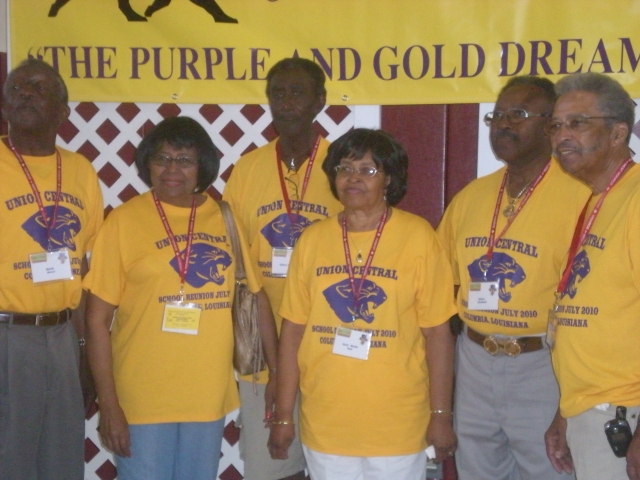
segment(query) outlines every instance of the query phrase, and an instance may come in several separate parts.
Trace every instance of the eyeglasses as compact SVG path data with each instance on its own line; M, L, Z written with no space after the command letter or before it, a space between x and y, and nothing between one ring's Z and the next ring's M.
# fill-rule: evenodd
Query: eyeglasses
M591 120L598 119L605 119L615 120L618 118L611 116L589 116L582 114L575 115L569 115L564 121L556 120L552 120L545 128L545 133L549 136L556 135L564 125L568 130L574 132L583 132L589 129L591 125Z
M289 198L292 200L298 200L299 198L298 192L299 176L298 172L292 171L285 179L289 187L290 193Z
M374 167L366 167L354 168L350 166L344 165L339 165L335 167L336 175L349 176L355 173L359 176L366 177L372 177L376 175L380 170Z
M184 169L192 168L196 166L200 163L197 158L193 158L185 155L179 156L174 158L167 155L157 155L150 158L149 162L155 165L164 167L168 167L172 162L176 164L179 168Z
M499 122L505 117L510 124L518 124L523 122L527 119L533 117L550 117L551 113L543 113L541 114L531 113L523 109L512 109L505 111L496 111L488 112L484 117L484 122L488 127L493 123Z

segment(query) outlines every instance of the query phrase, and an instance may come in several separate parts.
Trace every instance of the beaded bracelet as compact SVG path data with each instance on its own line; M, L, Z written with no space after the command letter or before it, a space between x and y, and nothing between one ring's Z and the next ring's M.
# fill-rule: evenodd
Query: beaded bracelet
M452 411L437 409L433 410L431 410L431 414L440 414L453 415L453 413Z
M296 422L283 420L284 421L274 421L270 423L273 425L295 425L295 423Z

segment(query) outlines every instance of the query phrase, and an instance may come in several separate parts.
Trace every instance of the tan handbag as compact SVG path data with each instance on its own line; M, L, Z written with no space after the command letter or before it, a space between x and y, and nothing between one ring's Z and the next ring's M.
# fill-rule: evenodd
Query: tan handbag
M243 258L236 226L229 204L223 200L218 202L222 212L224 221L236 262L235 281L236 281L235 290L232 306L232 315L234 342L233 367L241 375L253 374L255 378L259 372L266 369L266 363L264 358L261 338L258 323L258 296L251 292L245 282L246 276Z

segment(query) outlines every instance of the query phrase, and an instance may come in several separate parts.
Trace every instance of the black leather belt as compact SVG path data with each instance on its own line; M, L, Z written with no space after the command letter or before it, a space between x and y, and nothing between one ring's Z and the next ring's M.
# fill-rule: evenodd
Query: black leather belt
M65 322L71 318L71 309L65 309L65 310L58 312L31 314L27 314L12 312L0 312L0 324L24 325L31 326L54 326Z
M499 338L492 335L484 335L472 329L467 327L467 336L474 342L482 346L486 351L492 355L506 354L512 357L516 357L522 353L534 352L544 348L543 338L538 336L532 337L515 337Z

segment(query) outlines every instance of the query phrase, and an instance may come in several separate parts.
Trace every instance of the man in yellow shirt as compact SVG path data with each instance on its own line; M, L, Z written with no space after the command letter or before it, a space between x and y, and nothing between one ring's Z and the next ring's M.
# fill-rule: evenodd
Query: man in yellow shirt
M312 223L339 212L343 208L331 193L328 181L322 169L322 162L326 156L329 143L316 132L313 125L314 119L323 108L326 100L325 75L322 69L310 60L299 58L287 58L276 63L268 72L266 90L274 125L280 137L270 143L243 156L235 166L224 191L224 199L230 203L250 245L251 257L269 299L279 331L282 320L278 313L292 249L303 230ZM272 460L267 449L269 430L264 428L263 420L271 415L274 401L276 370L260 375L256 396L251 376L240 379L241 412L240 417L241 431L240 448L245 464L244 476L248 480L277 480L283 478L304 478L305 462L299 440L289 451L289 460Z
M81 155L57 148L55 144L57 131L69 114L67 90L61 77L50 65L30 58L12 71L4 86L3 116L9 122L9 135L0 139L0 176L3 185L0 198L0 353L0 475L3 479L80 480L84 477L84 412L78 361L85 358L83 332L81 277L86 269L86 252L91 249L103 217L103 203L97 176L89 161ZM86 362L81 362L86 369L85 381L91 379ZM85 397L88 405L94 399L89 392Z
M456 463L460 478L501 480L525 478L546 479L564 478L547 464L543 439L545 424L553 419L559 394L548 348L544 343L548 298L552 295L577 217L588 196L588 190L564 173L551 157L551 145L544 131L552 112L555 99L554 86L549 80L535 77L514 77L502 89L494 109L485 116L494 153L507 166L492 174L475 180L454 198L438 228L438 233L451 262L457 293L458 314L464 323L464 330L458 339L454 428L459 440Z
M632 160L628 143L634 126L634 103L619 83L603 74L587 73L566 76L555 86L559 97L547 130L557 157L565 171L588 186L593 193L584 211L584 219L576 227L575 246L569 250L568 261L558 288L557 300L548 323L556 327L553 361L561 392L558 414L546 433L547 453L556 470L575 471L579 479L640 480L640 433L636 428L640 406L640 330L638 320L640 304L640 168ZM605 435L605 424L623 416L618 407L626 407L627 432L619 431ZM608 438L619 443L619 457L612 450Z

